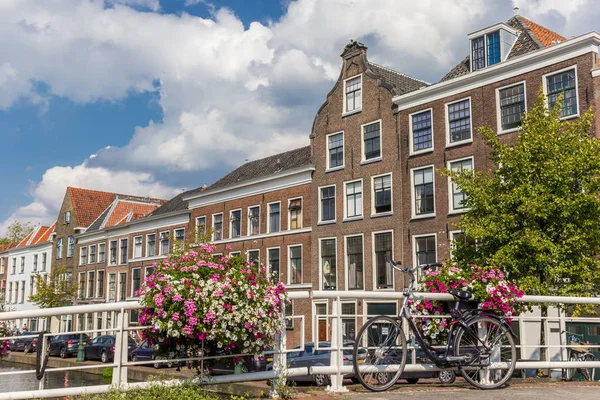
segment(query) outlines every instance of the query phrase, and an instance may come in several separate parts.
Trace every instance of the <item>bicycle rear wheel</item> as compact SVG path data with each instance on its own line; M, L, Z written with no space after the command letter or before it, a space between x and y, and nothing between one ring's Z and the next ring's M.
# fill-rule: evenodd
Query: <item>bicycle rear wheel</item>
M496 319L488 317L479 317L467 322L467 327L461 329L456 333L454 348L454 354L458 356L465 356L459 368L464 379L474 386L483 389L494 389L502 386L510 379L515 368L516 356L516 349L512 335L507 328Z
M355 377L366 389L373 391L384 391L394 385L399 378L405 366L407 357L407 348L406 339L401 326L395 319L385 316L370 318L360 330L354 345L353 354L353 361ZM388 373L387 369L392 369Z
M585 380L589 381L593 381L594 379L594 368L582 368L581 370L583 376ZM595 361L595 357L593 354L589 353L584 355L583 360L586 361Z
M565 380L569 381L573 380L574 375L575 377L576 369L574 368L566 368L566 375ZM575 362L579 360L575 354L571 354L569 358L570 363L571 362Z

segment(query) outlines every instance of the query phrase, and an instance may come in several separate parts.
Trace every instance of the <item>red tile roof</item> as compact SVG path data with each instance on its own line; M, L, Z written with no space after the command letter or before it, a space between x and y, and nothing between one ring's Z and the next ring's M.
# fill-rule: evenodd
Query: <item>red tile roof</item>
M528 26L531 31L544 47L547 47L557 43L562 42L567 40L566 38L558 34L527 19L521 16L520 19Z
M0 252L6 251L15 247L19 244L15 242L11 242L11 243L3 245L0 245Z
M39 226L37 227L25 237L22 241L18 243L15 247L23 247L35 245L43 243L48 241L51 234L54 230L56 223L51 226Z
M123 200L118 200L109 216L104 226L109 227L122 224L132 220L136 220L151 213L153 211L160 206L160 203L145 203Z

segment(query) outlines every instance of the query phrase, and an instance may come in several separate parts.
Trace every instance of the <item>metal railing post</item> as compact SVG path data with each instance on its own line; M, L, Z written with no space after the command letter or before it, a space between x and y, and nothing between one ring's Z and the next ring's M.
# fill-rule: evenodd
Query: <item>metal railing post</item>
M281 315L281 329L280 333L276 338L276 351L273 355L273 370L276 374L276 382L272 382L270 396L272 398L278 398L277 385L286 385L287 367L286 338L286 320L285 307L283 307Z
M122 365L128 361L128 339L126 330L128 323L125 313L125 311L122 307L117 318L117 325L118 331L116 335L116 339L114 355L114 361L117 363L113 370L112 385L116 387L123 387L127 385L127 367Z
M343 333L341 327L341 305L340 298L339 296L333 299L332 310L333 308L332 321L332 328L330 366L336 368L336 373L330 376L331 384L326 390L330 392L339 393L348 392L347 388L343 386L343 378L340 369L343 365L343 352L341 349L343 346L343 339L342 337Z
M41 345L42 345L41 361L41 365L43 366L46 355L47 347L46 342L47 344L47 338L45 334L43 338ZM44 372L44 377L39 381L38 390L44 390L45 388L45 374Z

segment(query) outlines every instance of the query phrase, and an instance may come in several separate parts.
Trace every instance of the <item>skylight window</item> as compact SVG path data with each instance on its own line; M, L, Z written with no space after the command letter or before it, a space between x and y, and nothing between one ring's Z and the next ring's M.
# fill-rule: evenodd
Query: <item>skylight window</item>
M469 34L468 38L470 39L471 71L476 71L499 63L506 60L518 36L518 32L506 24L500 23L482 30Z

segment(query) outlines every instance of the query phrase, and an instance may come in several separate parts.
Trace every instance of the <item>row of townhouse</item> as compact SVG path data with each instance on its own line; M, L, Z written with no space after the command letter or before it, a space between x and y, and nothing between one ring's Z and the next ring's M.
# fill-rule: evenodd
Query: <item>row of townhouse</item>
M593 32L567 39L517 14L504 23L499 23L468 35L469 55L437 83L431 84L368 61L365 45L354 40L343 49L341 74L314 118L309 146L245 163L213 184L179 194L169 201L68 188L54 232L51 261L54 265L67 267L80 288L75 304L131 300L156 263L182 239L193 242L196 235L209 231L219 254L242 254L250 261L259 260L291 290L397 291L405 286L404 276L390 271L385 259L392 258L408 266L450 258L453 241L466 239L455 227L465 208L462 190L440 174L443 169L489 170L495 167L488 158L489 149L475 131L481 126L491 126L506 144L515 141L523 113L532 107L541 89L552 107L561 93L565 99L560 113L565 120L575 118L600 102L599 33ZM327 315L332 311L328 301L298 300L288 307L288 313L305 319L306 340L324 340L330 337ZM342 329L345 337L352 340L364 317L379 313L396 314L396 301L347 301L342 304ZM62 328L108 329L114 324L114 314L63 316ZM289 322L291 340L299 339L298 319ZM600 119L595 119L592 135L600 134ZM130 322L136 324L137 316L132 312Z

